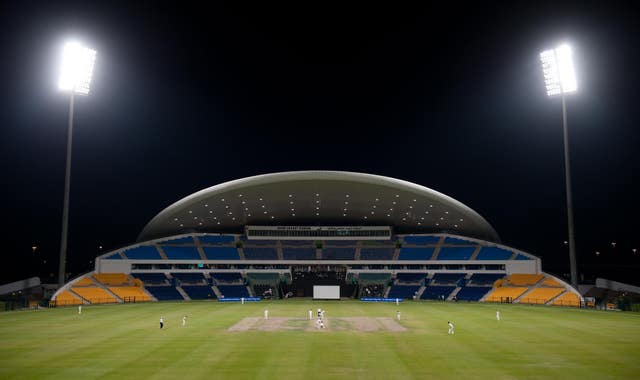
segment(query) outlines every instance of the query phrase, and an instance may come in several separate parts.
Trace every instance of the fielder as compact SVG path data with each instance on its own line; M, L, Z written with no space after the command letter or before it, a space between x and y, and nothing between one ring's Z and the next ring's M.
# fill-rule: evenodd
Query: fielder
M454 327L453 323L449 321L448 324L449 328L448 333L449 335L453 335L454 333Z

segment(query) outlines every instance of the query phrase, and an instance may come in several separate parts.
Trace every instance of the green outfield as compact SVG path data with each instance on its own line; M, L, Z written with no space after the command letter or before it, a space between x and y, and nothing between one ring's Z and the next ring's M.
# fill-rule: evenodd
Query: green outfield
M640 314L515 305L410 302L399 305L350 301L321 302L294 300L239 304L211 302L157 303L83 307L82 316L73 308L0 313L0 379L286 379L572 379L630 379L640 377ZM308 321L308 309L326 309L327 326L325 330L316 329L313 321ZM447 335L447 323L450 319L455 325L455 335ZM159 330L159 317L165 317L165 329ZM262 320L265 307L269 310L269 322ZM394 322L397 310L401 310L401 322ZM186 328L180 325L184 314L188 316ZM496 321L496 309L501 310L502 320Z

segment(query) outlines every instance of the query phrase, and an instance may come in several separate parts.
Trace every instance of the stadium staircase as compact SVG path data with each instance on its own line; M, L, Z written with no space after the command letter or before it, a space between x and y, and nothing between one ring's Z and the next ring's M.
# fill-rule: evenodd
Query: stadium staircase
M162 247L160 245L154 244L154 245L158 251L159 254L163 260L168 260L168 258Z
M246 259L244 253L244 249L242 248L237 248L238 254L241 260L245 260Z
M354 259L359 261L361 258L362 241L358 241L356 244Z
M218 299L223 298L223 296L219 289L218 290L217 286L214 285L210 287L213 289L213 290L215 294Z
M195 246L202 260L207 260L206 254L205 254L201 244L199 240L195 235L194 238Z
M283 252L282 246L282 242L279 240L278 242L277 240L276 248L277 256L278 260L283 260L284 257Z
M115 298L118 303L122 303L124 302L123 299L118 296L118 295L111 291L107 285L103 284L95 279L96 278L92 278L93 281L97 287L101 288L112 297Z
M400 253L401 249L397 247L396 247L394 251L394 253L392 259L392 260L397 261L398 261L398 260Z
M447 298L447 301L451 301L456 297L458 293L462 288L460 287L456 287L450 294Z
M482 247L481 246L477 246L475 250L472 255L471 254L470 260L476 260L478 255L479 254ZM457 292L458 291L454 292L457 293Z
M190 301L191 299L188 295L182 288L181 286L175 286L175 288L182 297L186 300Z

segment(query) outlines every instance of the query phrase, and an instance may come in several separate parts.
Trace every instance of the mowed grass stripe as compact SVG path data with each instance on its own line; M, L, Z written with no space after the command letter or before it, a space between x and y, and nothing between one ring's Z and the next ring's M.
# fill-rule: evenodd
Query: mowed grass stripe
M239 304L208 302L153 303L84 307L81 316L74 307L38 311L0 313L0 379L7 379L243 379L418 379L429 378L450 379L471 378L512 379L575 378L635 378L640 370L640 320L638 314L593 311L534 306L427 302L409 302L399 304L365 303L357 301L314 302L307 299ZM329 322L329 331L306 331L302 320L291 322L298 330L229 332L228 328L244 318L254 317L262 318L264 309L268 308L270 317L308 318L309 308L315 313L318 307L326 309ZM331 319L345 317L378 317L395 318L397 309L401 311L401 325L407 328L406 332L331 330ZM447 320L455 322L455 336L447 335ZM165 330L158 329L160 315L165 317ZM496 309L501 310L503 321L495 321ZM186 329L181 326L182 315L188 316Z

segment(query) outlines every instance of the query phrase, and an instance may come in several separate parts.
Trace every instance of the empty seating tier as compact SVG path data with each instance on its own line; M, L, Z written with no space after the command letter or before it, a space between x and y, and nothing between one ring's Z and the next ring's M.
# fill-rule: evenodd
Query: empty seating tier
M392 260L394 253L394 248L362 248L361 253L360 260Z
M200 260L202 259L196 247L192 246L162 246L163 251L169 260Z
M487 302L505 302L509 303L511 302L528 290L528 288L524 287L500 287L494 289L487 297L485 300Z
M473 254L476 248L474 247L442 247L439 252L437 260L469 260Z
M55 300L57 306L75 305L79 305L83 304L83 301L78 297L66 290L64 290L58 294Z
M277 252L276 248L244 248L244 255L246 260L278 260Z
M124 251L123 253L128 259L141 260L158 260L162 259L156 247L154 246L140 246Z
M402 247L398 259L401 260L430 260L434 252L434 248L428 247L421 248L415 247L414 248L408 247Z
M171 286L146 286L145 289L150 293L157 299L160 301L167 300L184 300L184 297L179 293L175 287Z
M228 244L233 244L235 239L234 236L222 235L205 235L203 236L199 236L198 239L199 240L201 244L221 245Z
M207 259L212 260L240 260L240 257L236 248L230 247L203 247L203 250Z
M132 285L132 282L129 276L123 273L97 273L93 275L95 280L105 285L115 286L124 285Z
M435 273L432 279L432 283L434 284L447 285L445 284L453 285L457 285L466 276L465 273Z
M168 284L168 280L164 273L132 273L131 275L136 278L140 279L143 283L152 285L157 284L163 285L164 284Z
M439 242L440 238L439 236L404 236L404 242L408 244L421 245L427 245L436 244Z
M493 288L489 287L482 287L477 286L473 287L462 287L456 295L456 300L471 301L478 301Z
M355 248L324 248L322 251L322 259L329 260L354 260L355 256Z
M283 248L283 260L316 260L316 248Z
M560 306L570 306L579 307L580 305L580 298L575 293L567 291L567 292L561 295L552 302L553 305Z
M535 288L530 291L521 298L520 297L519 303L528 304L545 304L555 297L562 293L564 290L564 288L550 288L538 287L540 288Z
M91 279L87 277L83 277L74 283L73 286L94 286L96 285Z
M160 244L189 244L193 245L194 243L193 237L189 236L185 236L187 237L182 237L164 241Z
M186 284L203 284L207 281L202 273L171 273L172 277L178 279L181 283Z
M115 286L113 287L109 287L109 290L115 294L120 298L126 302L138 302L151 301L151 299L147 293L142 290L142 288L133 286L127 287L119 287Z
M512 274L507 278L507 282L511 285L518 286L530 286L534 285L545 277L541 274Z
M444 244L461 245L475 245L476 243L467 240L451 237L446 237L444 243Z
M451 293L455 290L456 286L426 286L420 298L423 299L429 299L433 300L442 299L447 299Z
M229 284L238 283L242 283L243 281L242 274L239 272L220 272L218 273L210 273L210 276L218 283L225 283Z
M420 288L420 286L414 285L395 285L390 288L388 298L403 298L412 299L417 292Z
M551 287L562 287L564 286L554 279L550 277L546 277L541 284L544 286Z
M232 298L243 297L248 297L250 296L245 286L237 285L218 285L217 287L218 289L224 297Z
M118 301L109 293L103 289L99 287L72 287L71 290L75 293L79 295L84 299L88 301L93 304L106 303L114 303Z
M183 285L181 287L186 294L193 300L212 299L217 299L214 291L210 286L202 285Z
M513 252L507 250L502 248L496 247L483 247L480 251L475 260L508 260L513 254Z

